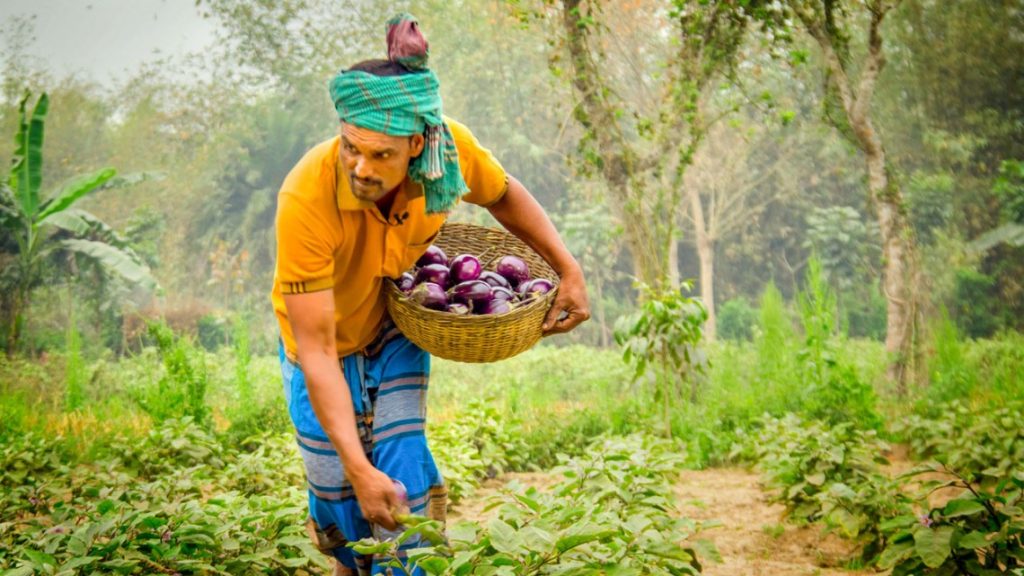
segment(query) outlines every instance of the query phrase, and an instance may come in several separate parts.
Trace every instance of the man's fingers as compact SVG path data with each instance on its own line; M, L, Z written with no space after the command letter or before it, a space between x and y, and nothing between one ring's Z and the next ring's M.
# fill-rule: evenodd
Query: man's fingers
M547 314L542 326L542 330L546 332L550 330L560 321L560 317L565 308L557 302L555 302Z

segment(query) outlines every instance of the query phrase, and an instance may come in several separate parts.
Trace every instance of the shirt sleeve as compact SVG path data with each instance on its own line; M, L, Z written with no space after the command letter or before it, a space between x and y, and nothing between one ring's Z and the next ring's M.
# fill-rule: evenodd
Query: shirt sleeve
M332 288L334 284L334 258L332 242L325 223L320 215L299 196L284 191L279 197L276 221L277 259L276 280L279 284L283 294L298 294L323 290Z
M491 152L482 146L466 126L446 117L459 154L460 167L469 192L461 197L464 201L486 207L498 202L506 193L508 186L508 176L504 169Z

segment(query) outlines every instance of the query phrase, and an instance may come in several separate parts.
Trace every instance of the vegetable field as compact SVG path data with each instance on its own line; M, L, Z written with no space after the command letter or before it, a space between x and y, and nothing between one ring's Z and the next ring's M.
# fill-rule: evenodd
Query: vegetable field
M303 457L331 480L313 487L324 502L351 504L325 437L299 447L285 398L279 351L327 337L330 317L343 356L377 337L387 361L348 359L344 371L374 375L357 399L366 406L388 393L389 407L355 425L364 442L391 442L429 473L426 484L377 474L350 450L343 453L369 516L385 525L394 480L429 518L402 514L397 538L346 543L403 573L399 560L438 576L865 576L1024 576L1024 0L4 0L0 2L0 530L0 576L157 575L332 575L336 567L313 543L335 541L333 526L307 527L310 493ZM317 404L334 358L302 347ZM397 332L431 353L427 418L422 418L423 358ZM421 449L423 430L447 488L446 521L435 476ZM347 105L346 77L366 104Z
M963 363L957 377L972 382L963 397L937 401L925 393L902 402L887 401L887 390L867 391L863 406L822 405L802 380L792 378L809 356L806 352L778 358L771 376L758 358L758 342L712 347L698 403L674 405L667 430L654 381L635 380L618 352L543 346L500 364L473 365L436 361L432 376L430 442L447 481L452 502L447 531L431 520L407 518L405 536L423 535L435 545L415 552L414 561L431 574L550 573L724 574L961 573L1020 573L1024 436L1019 387L1011 386L1021 365L1019 338L956 344ZM4 361L0 564L5 574L208 573L328 574L329 565L304 534L305 496L301 465L282 403L276 358L245 354L237 347L208 352L155 326L151 345L134 357L75 366L68 357ZM847 378L877 378L878 343L834 342L833 357ZM83 380L80 408L67 410L68 380ZM401 542L365 542L358 549L386 554ZM744 395L741 382L759 391L756 403ZM838 421L840 412L860 415L861 420Z

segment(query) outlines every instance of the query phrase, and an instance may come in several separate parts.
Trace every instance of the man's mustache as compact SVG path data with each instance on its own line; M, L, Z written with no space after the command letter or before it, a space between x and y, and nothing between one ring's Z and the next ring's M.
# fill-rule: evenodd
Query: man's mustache
M353 182L357 183L364 187L377 186L381 186L383 181L372 179L365 179L352 176Z

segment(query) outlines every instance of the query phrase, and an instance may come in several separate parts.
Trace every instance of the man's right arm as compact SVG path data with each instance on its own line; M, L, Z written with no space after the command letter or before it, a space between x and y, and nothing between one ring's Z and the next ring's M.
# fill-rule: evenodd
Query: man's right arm
M335 342L333 290L322 290L313 293L284 295L284 302L296 342L298 359L304 374L311 405L323 429L338 453L347 479L352 484L365 518L388 529L394 529L395 525L391 512L398 503L394 487L388 477L373 467L365 455L357 430L355 414L350 391L340 367Z

